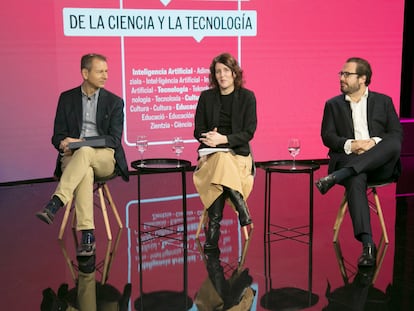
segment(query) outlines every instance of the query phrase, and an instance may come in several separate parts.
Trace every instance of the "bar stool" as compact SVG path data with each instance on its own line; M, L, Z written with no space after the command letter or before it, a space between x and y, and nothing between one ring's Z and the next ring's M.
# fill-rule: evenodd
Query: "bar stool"
M108 240L106 246L105 257L102 261L95 263L95 270L101 274L101 280L100 282L103 286L108 281L109 275L110 270L119 246L122 231L121 227L117 232L114 245L112 240ZM78 281L78 276L77 271L79 271L79 260L77 265L73 259L72 259L68 251L64 241L59 239L58 242L73 280L76 285Z
M388 235L383 215L377 188L386 186L396 181L393 180L388 180L383 182L373 182L368 184L367 187L368 204L371 211L377 215L381 230L381 236L378 244L377 245L377 260L372 282L373 285L376 280L384 259L389 243ZM345 266L344 258L340 246L339 237L339 233L343 220L348 208L348 204L345 192L341 202L333 228L334 233L333 238L334 247L341 274L345 283L348 283L349 278L348 273L349 269Z
M99 198L99 205L94 203L94 205L100 208L102 213L105 225L108 240L112 240L112 234L107 211L107 203L111 208L113 213L119 228L119 229L123 228L123 225L109 189L107 182L117 176L115 172L109 176L103 177L99 177L95 176L94 183L94 195L98 194ZM72 218L72 230L75 231L75 223L76 215L72 198L66 205L65 211L58 235L58 239L62 240L68 220L70 212L72 209L74 210Z

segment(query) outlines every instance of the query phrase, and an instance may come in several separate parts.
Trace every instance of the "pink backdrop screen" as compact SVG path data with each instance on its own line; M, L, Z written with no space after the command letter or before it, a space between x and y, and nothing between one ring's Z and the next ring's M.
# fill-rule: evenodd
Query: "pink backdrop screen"
M321 0L307 1L296 0L286 1L245 0L201 1L168 0L158 1L93 1L47 0L39 2L24 0L19 2L1 2L0 10L9 13L1 19L0 37L2 44L0 51L3 73L0 79L2 112L0 116L0 140L2 151L0 155L0 182L4 182L51 177L55 163L56 153L50 142L57 100L60 92L79 85L81 81L79 62L81 55L91 52L104 54L108 57L109 77L106 88L124 98L125 114L124 145L129 163L139 157L134 143L138 134L146 134L151 143L145 157L175 157L170 146L173 136L182 136L186 142L183 158L196 162L196 145L192 135L195 109L200 92L207 87L209 65L213 57L222 52L230 52L238 59L245 73L246 87L254 91L257 98L258 128L252 144L256 161L288 159L287 144L289 137L295 136L301 138L302 146L298 159L325 158L327 151L320 139L320 122L325 101L339 93L338 72L347 58L353 56L365 57L374 68L371 89L391 95L398 112L399 104L403 15L404 1L375 0L338 2Z

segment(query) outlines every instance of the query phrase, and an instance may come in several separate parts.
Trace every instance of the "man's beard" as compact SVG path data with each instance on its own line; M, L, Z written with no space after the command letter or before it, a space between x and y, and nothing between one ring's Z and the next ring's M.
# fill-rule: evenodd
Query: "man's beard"
M358 85L355 87L353 87L348 84L344 84L343 87L341 84L340 88L341 92L345 95L349 95L355 93L360 90L360 86Z

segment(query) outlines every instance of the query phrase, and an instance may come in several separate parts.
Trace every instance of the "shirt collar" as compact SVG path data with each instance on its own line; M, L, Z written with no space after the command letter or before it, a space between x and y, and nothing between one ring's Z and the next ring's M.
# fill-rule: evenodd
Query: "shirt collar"
M90 96L87 95L84 91L82 87L81 88L82 96L85 97L87 97L93 100L96 100L98 98L100 90L100 88Z
M362 99L366 100L368 96L369 90L368 92L368 87L366 87L364 94L362 96L360 102ZM349 95L345 95L345 100L349 102L353 102L352 101Z

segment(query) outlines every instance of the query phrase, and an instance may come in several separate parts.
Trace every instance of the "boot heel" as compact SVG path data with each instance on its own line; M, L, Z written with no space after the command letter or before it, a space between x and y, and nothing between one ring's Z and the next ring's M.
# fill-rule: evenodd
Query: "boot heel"
M229 193L229 197L231 201L235 207L238 214L239 222L242 227L246 226L252 223L252 219L251 219L247 205L241 194L239 192L229 188L226 188L227 192Z

